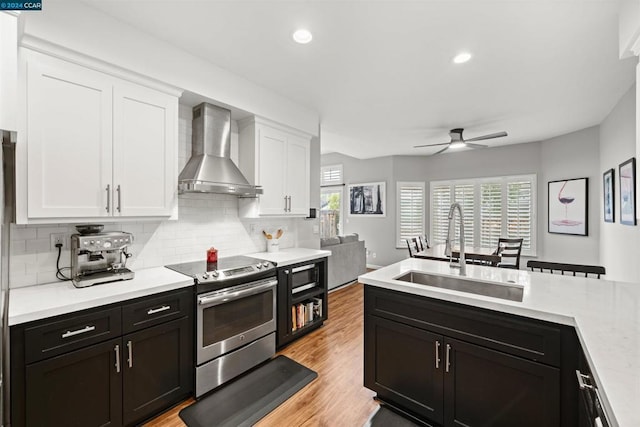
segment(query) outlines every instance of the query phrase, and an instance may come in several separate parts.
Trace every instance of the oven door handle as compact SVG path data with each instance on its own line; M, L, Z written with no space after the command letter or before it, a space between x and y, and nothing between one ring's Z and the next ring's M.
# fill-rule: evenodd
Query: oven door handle
M198 297L198 304L203 306L208 305L214 305L228 302L259 293L267 289L275 287L278 283L277 280L270 280L262 284L237 291L206 297Z

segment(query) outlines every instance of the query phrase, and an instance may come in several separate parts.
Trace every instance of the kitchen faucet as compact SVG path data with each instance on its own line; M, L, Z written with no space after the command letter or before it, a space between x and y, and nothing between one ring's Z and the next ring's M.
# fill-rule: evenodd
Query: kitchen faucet
M462 208L459 203L455 202L451 206L449 211L448 218L449 221L448 226L447 236L445 244L445 256L449 256L450 267L455 268L460 268L460 275L466 275L466 263L464 251L464 224ZM454 219L454 215L456 208L459 213L460 219L460 228L459 232L460 242L459 259L458 263L454 263L452 259L452 240L454 240L455 236L452 232L455 228Z

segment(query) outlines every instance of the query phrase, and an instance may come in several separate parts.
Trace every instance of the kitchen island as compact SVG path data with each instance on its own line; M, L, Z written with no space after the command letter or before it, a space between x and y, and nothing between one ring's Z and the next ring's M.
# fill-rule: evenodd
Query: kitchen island
M381 288L410 295L415 295L535 320L549 322L574 328L601 395L611 425L628 426L640 425L640 413L635 409L640 398L640 376L637 372L640 365L640 287L634 284L547 274L468 265L466 279L482 282L495 282L522 288L522 301L497 298L425 285L396 279L410 272L424 272L435 276L454 277L459 276L459 271L450 268L448 264L436 261L413 259L408 259L361 276L359 280L372 289Z

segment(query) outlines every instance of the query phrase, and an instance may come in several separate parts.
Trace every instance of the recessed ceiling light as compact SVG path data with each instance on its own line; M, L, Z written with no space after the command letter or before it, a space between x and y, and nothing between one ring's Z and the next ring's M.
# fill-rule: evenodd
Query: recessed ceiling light
M455 142L451 144L450 144L449 148L452 149L459 149L465 147L465 144L462 142Z
M293 34L293 38L296 42L301 44L305 44L309 43L312 39L313 37L310 31L309 31L305 29L297 29Z
M453 62L457 64L461 64L466 62L470 60L471 58L471 54L467 52L463 52L461 53L460 53L453 58Z

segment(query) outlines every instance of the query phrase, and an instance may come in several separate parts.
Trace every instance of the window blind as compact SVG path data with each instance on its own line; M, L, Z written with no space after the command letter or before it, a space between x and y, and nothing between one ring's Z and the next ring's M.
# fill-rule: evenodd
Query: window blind
M475 186L472 182L467 184L458 184L454 185L454 201L459 203L462 209L464 219L465 239L465 244L473 246L475 242L474 229L475 193ZM455 220L456 224L455 231L455 237L456 241L459 241L459 216L455 215Z
M480 185L480 245L483 247L498 247L498 240L502 234L502 185L498 182L485 182Z
M507 236L510 238L523 238L523 249L531 249L532 221L532 185L530 181L515 181L507 183Z
M450 185L446 184L444 185L436 185L432 187L431 204L431 219L432 229L430 239L436 243L442 243L446 241L448 225L448 213L451 203L451 190Z
M338 165L334 165L326 166L321 167L321 186L334 185L339 185L343 184L343 170L342 163Z
M424 203L424 182L398 182L397 188L398 208L398 219L397 246L400 247L406 246L406 239L410 239L425 234Z

